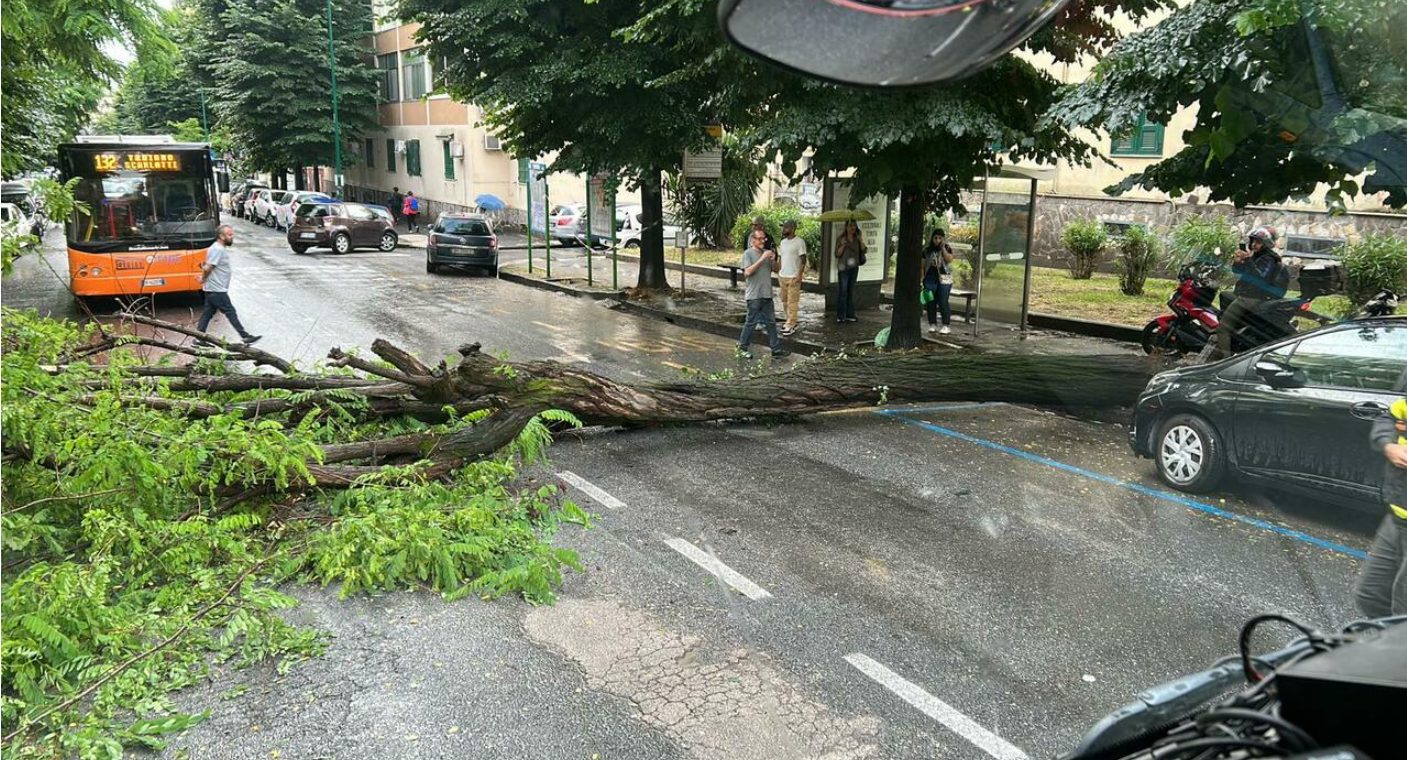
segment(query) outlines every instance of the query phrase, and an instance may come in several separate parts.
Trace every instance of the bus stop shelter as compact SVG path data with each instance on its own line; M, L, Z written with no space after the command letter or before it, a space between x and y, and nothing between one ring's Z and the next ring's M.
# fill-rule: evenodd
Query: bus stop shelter
M979 234L975 255L971 257L976 296L975 318L972 324L973 336L980 336L984 330L1018 329L1024 332L1028 326L1031 279L1031 250L1035 236L1037 187L1040 181L1054 179L1055 170L1048 168L1013 166L1004 166L998 172L988 175L975 184L973 190L981 193Z

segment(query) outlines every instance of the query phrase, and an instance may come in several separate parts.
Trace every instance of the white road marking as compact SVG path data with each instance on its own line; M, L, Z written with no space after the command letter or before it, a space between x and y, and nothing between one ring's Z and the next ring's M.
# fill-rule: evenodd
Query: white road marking
M681 538L665 539L666 544L739 592L753 600L761 600L772 596L769 592L735 571L710 554Z
M577 475L569 471L564 471L558 474L563 481L586 494L603 506L612 509L616 509L626 506L624 502L617 499L602 489Z
M901 698L928 716L939 722L997 760L1028 760L1026 753L980 725L951 706L864 654L854 653L843 658L863 673Z

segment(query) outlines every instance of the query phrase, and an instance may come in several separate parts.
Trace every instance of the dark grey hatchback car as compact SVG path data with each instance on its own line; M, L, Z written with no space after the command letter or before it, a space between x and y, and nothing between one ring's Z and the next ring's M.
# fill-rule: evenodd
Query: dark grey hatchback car
M426 272L437 273L441 266L448 265L481 268L493 275L497 274L499 258L498 240L489 220L482 215L466 213L443 213L437 218L428 235L426 253Z
M1208 492L1229 473L1265 486L1348 505L1379 506L1383 458L1369 446L1371 421L1387 413L1389 404L1407 394L1407 315L1351 320L1303 333L1213 364L1175 369L1154 376L1137 402L1129 439L1137 455L1154 458L1160 478L1171 487L1188 492Z

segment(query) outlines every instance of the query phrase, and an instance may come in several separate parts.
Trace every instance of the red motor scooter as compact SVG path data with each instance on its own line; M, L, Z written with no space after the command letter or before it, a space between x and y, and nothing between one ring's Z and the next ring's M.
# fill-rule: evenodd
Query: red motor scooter
M1219 274L1218 267L1210 264L1187 263L1178 271L1178 287L1166 303L1173 313L1159 316L1148 323L1143 329L1141 343L1145 353L1172 355L1200 352L1216 331L1219 323L1219 313L1214 304L1219 288L1217 281Z

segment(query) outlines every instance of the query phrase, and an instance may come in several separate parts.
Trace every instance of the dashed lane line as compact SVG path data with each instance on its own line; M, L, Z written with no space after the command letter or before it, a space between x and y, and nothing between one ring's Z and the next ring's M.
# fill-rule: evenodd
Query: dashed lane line
M624 507L625 503L616 498L597 486L570 471L563 471L557 475L569 485L585 493L602 506L612 509L618 509Z
M946 727L997 760L1028 760L1028 754L985 728L950 705L866 655L854 652L844 658L847 662L918 710Z
M664 541L668 546L695 563L742 594L755 601L769 598L773 596L766 590L731 568L711 554L700 549L691 543L681 538L669 538Z

